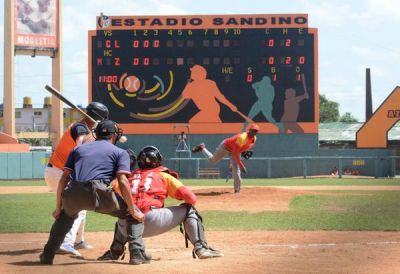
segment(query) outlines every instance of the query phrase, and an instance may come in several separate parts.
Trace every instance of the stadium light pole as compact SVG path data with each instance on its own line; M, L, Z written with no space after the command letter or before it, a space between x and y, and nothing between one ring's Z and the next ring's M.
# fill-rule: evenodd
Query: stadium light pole
M4 66L3 93L3 111L4 133L5 133L15 138L15 103L14 70L15 72L14 63L14 6L15 2L6 0L4 3Z

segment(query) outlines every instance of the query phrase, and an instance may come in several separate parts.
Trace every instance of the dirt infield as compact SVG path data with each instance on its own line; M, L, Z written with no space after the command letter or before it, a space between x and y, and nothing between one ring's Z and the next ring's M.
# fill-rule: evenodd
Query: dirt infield
M180 273L398 273L400 266L400 233L383 232L291 232L275 232L271 231L257 232L223 231L225 232L208 232L207 236L210 243L223 251L225 256L221 258L206 260L191 259L191 249L185 249L183 239L179 232L172 232L146 240L148 251L152 254L154 259L150 265L132 266L127 264L127 257L124 261L112 262L99 262L95 260L108 246L112 238L112 233L87 233L87 239L96 246L93 250L82 251L83 258L75 258L69 255L57 255L53 266L42 266L38 264L38 257L42 247L47 238L47 234L0 234L0 273L58 273L62 274L81 273L134 273Z
M59 273L63 274L80 273L128 273L132 271L136 273L325 273L398 273L400 268L400 232L378 232L292 231L205 231L210 245L221 250L226 255L221 258L206 260L192 259L190 248L186 249L182 235L176 231L145 240L148 251L154 256L150 265L131 266L127 264L127 260L115 262L101 262L95 261L108 247L112 239L112 232L85 233L87 240L94 245L95 249L82 251L83 259L67 255L57 255L53 266L43 266L38 264L38 257L47 238L48 233L10 234L0 234L0 273ZM233 194L232 187L226 188L218 188L196 189L199 210L236 210L254 212L269 210L287 210L290 201L294 196L316 193L312 190L286 189L265 187L257 188L244 188L240 194Z

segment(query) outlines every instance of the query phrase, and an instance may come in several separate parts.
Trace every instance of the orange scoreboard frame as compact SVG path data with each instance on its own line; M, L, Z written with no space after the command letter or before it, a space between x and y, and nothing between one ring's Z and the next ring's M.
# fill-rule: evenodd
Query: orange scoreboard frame
M89 101L101 101L110 108L110 118L116 121L127 134L175 134L176 125L187 125L191 134L237 133L253 121L259 125L261 133L280 133L284 134L299 133L318 133L319 112L318 107L318 58L317 28L308 28L308 14L254 14L252 15L202 15L180 16L100 16L96 18L97 28L89 33Z

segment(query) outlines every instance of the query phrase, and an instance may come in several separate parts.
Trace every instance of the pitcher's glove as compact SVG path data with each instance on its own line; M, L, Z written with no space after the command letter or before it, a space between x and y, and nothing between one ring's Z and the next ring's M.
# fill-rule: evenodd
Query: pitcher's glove
M253 153L253 151L251 150L247 150L249 151L242 152L241 155L244 159L248 159L252 157Z

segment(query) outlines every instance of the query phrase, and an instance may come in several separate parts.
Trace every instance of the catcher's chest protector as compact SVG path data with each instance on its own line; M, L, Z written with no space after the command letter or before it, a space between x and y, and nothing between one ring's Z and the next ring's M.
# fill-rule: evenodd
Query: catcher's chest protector
M142 171L138 170L133 174L131 182L130 180L132 197L137 205L144 213L148 212L152 208L162 208L164 205L164 201L168 194L167 189L167 185L164 179L160 173L154 170Z

